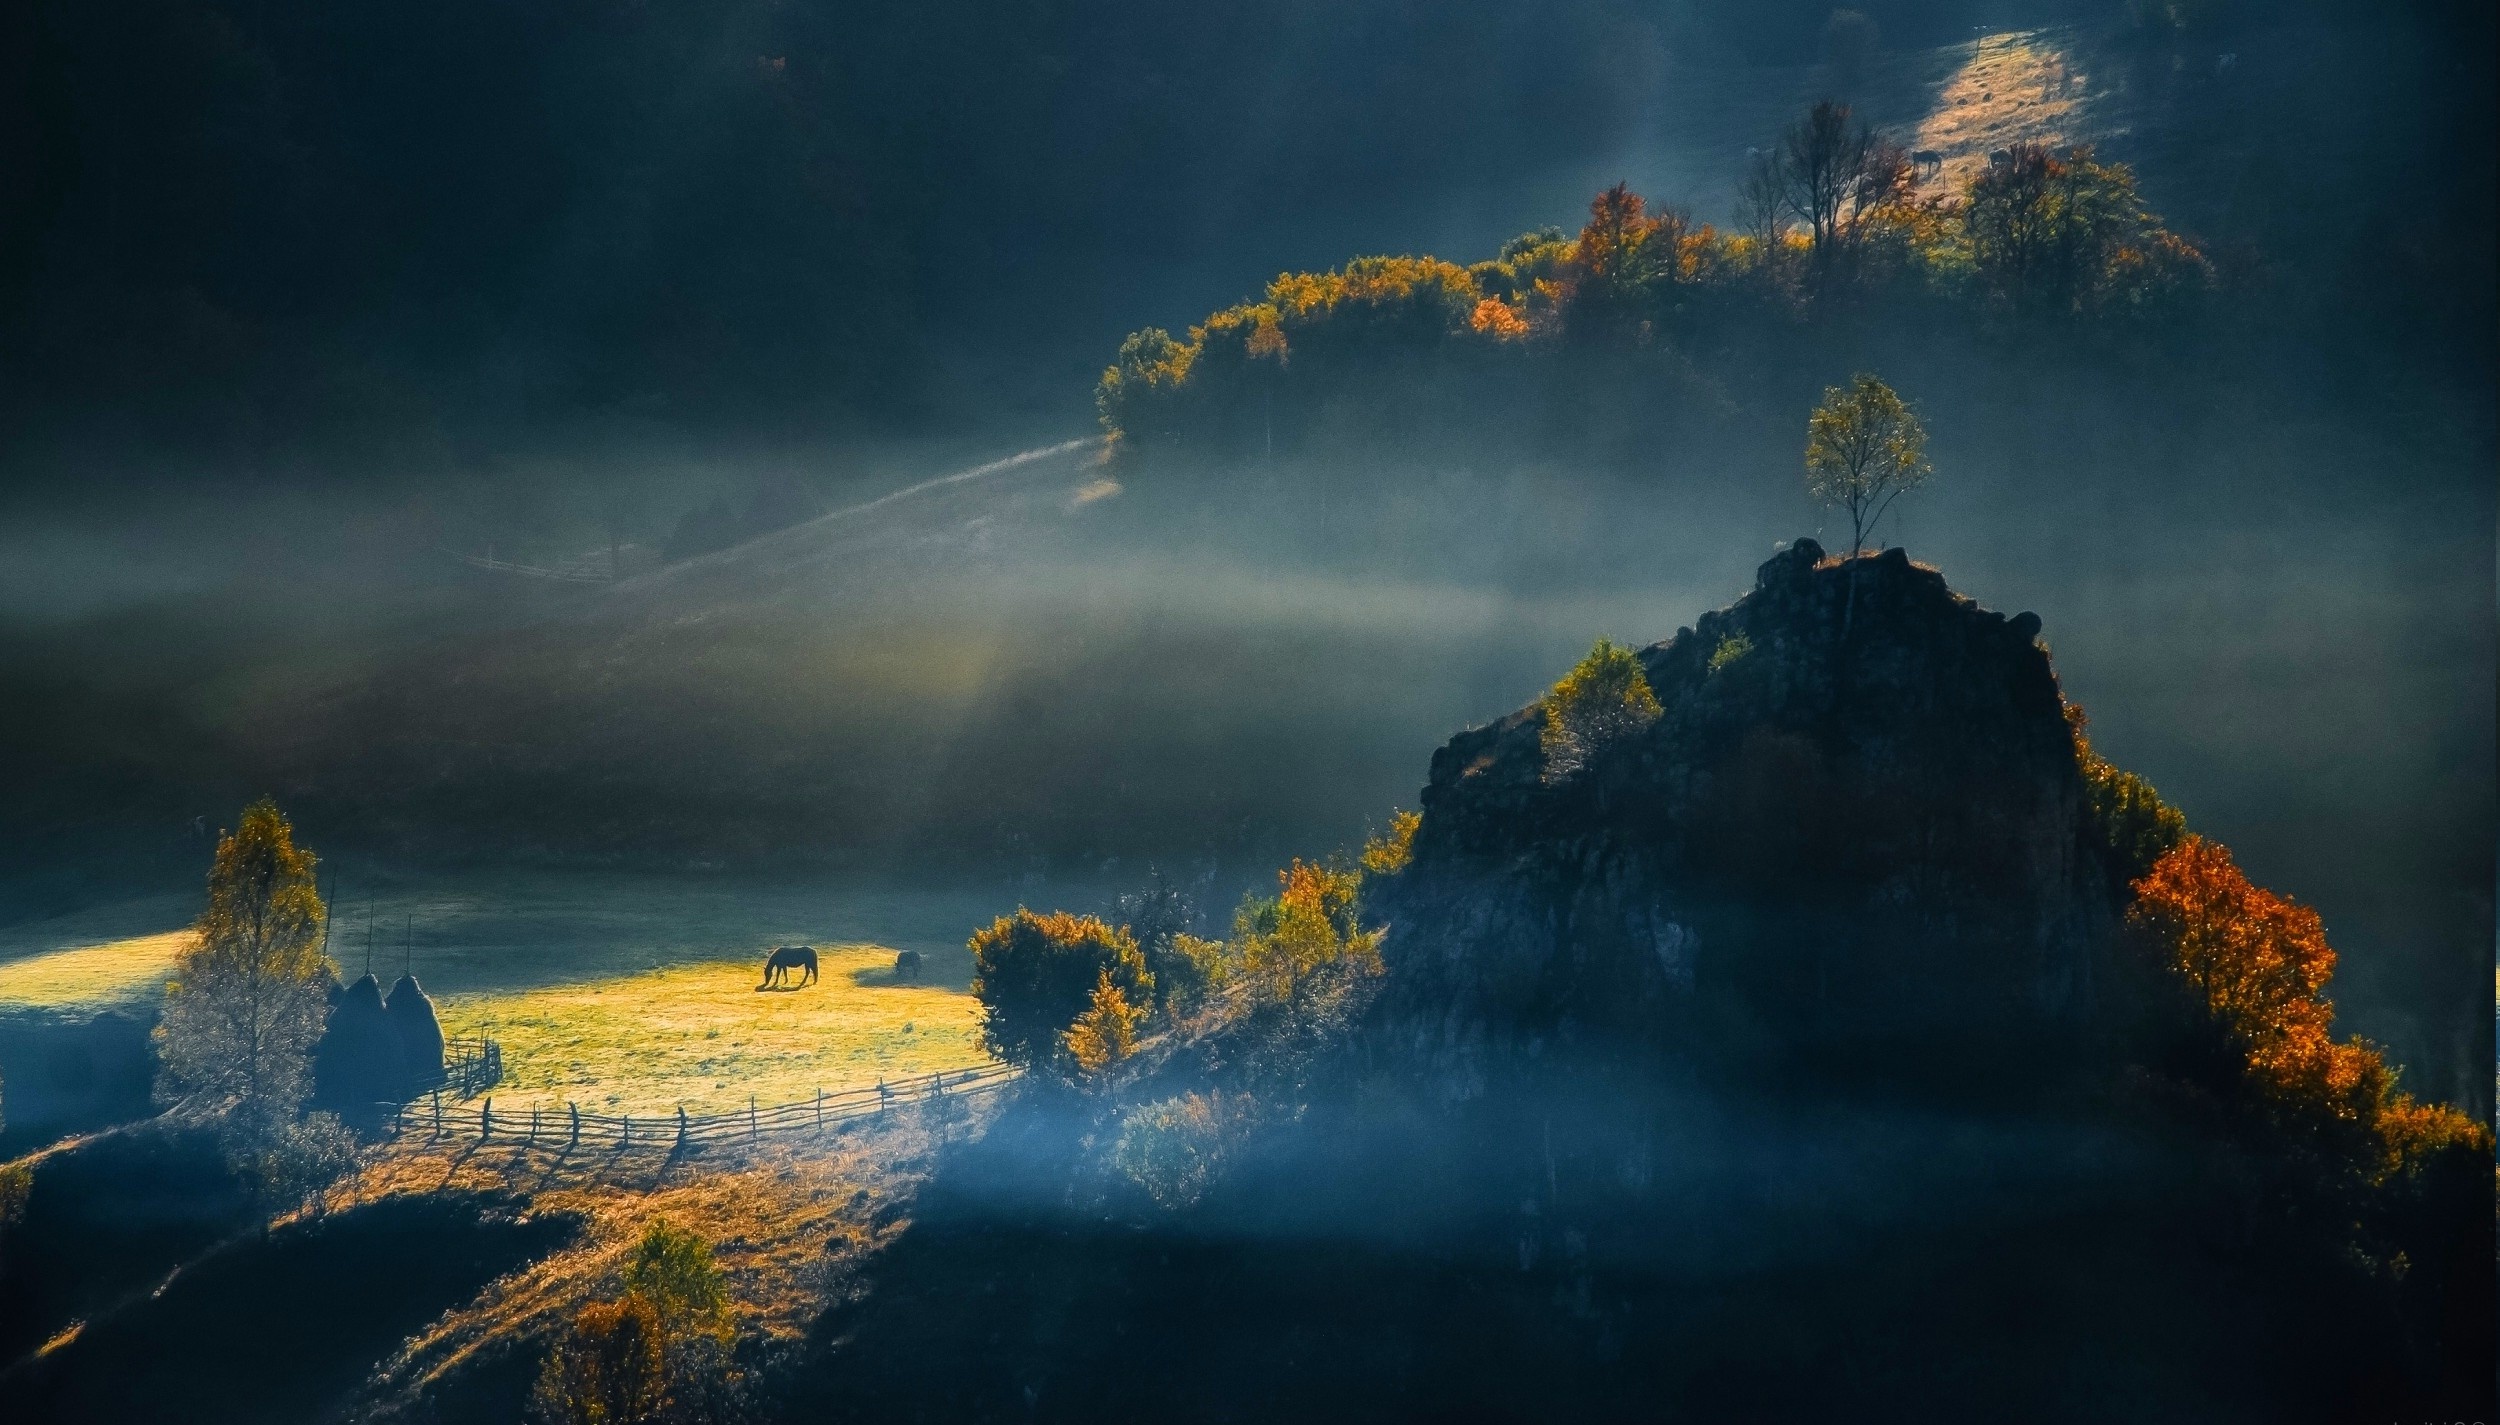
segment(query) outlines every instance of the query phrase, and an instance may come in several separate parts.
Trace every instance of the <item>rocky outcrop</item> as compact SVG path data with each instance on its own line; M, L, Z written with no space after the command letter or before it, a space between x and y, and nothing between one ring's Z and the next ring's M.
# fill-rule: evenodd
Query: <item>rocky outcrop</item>
M1650 727L1557 776L1541 746L1539 705L1456 736L1433 757L1413 861L1378 898L1391 921L1380 1028L1463 1083L1507 1056L1537 1056L1574 1043L1741 1046L1838 1066L1879 1047L1890 1057L1952 1055L1975 1039L2040 1046L2069 1042L2096 1019L2118 911L2091 838L2072 737L2035 615L1987 612L1897 550L1837 562L1804 539L1762 565L1753 592L1637 655L1663 712Z

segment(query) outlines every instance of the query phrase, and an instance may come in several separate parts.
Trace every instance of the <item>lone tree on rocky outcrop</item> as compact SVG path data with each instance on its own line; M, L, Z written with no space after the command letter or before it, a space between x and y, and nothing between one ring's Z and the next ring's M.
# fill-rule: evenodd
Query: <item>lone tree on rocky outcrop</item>
M323 1033L336 966L320 947L322 905L314 878L315 856L293 844L291 826L273 802L263 799L246 809L236 830L220 839L208 884L208 903L195 927L195 943L179 957L156 1034L160 1068L156 1094L161 1103L189 1105L216 1113L227 1162L253 1193L263 1221L289 1194L301 1198L345 1158L345 1137L335 1117L300 1113L311 1087L313 1049Z
M1923 484L1933 471L1925 458L1926 433L1912 410L1889 385L1870 373L1858 373L1847 387L1828 387L1823 401L1810 415L1804 456L1808 491L1820 504L1844 508L1852 521L1852 553L1859 551L1889 505L1900 495Z
M1551 689L1543 701L1544 718L1540 736L1547 780L1559 781L1576 772L1601 751L1643 731L1660 716L1661 706L1633 650L1601 638L1580 663Z

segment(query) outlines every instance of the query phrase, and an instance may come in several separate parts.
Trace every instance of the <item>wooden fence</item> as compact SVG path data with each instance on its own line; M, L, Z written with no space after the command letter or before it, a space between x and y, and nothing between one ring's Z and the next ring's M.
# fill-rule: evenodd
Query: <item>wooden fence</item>
M833 1093L819 1091L813 1099L760 1107L752 1097L746 1110L690 1115L680 1106L673 1114L606 1114L582 1111L576 1103L497 1108L491 1095L475 1104L445 1104L440 1095L398 1106L389 1119L389 1136L512 1142L518 1144L610 1145L663 1144L679 1147L705 1143L760 1140L766 1134L820 1133L836 1125L877 1116L901 1106L994 1091L1021 1075L1013 1066L995 1065L937 1073Z

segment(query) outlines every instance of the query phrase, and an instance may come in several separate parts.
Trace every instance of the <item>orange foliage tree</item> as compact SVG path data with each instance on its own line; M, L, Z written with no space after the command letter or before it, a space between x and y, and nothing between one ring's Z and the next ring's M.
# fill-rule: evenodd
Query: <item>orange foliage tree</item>
M2244 1079L2275 1123L2350 1161L2369 1179L2377 1182L2446 1146L2488 1147L2488 1131L2451 1108L2419 1103L2396 1089L2396 1074L2379 1050L2364 1041L2333 1036L2333 1004L2325 993L2337 961L2316 911L2250 883L2218 842L2185 834L2135 884L2128 922L2188 992L2202 1025L2228 1043L2243 1067Z

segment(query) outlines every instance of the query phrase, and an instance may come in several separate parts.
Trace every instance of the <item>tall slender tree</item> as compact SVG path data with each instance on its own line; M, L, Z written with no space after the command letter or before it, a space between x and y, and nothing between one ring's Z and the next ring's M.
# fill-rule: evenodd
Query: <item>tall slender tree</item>
M334 1118L307 1123L300 1112L310 1092L312 1052L325 1026L336 967L320 947L325 910L315 882L315 856L294 844L290 824L274 803L265 798L245 810L236 829L220 838L208 883L207 904L194 928L194 942L178 959L156 1035L160 1067L156 1093L160 1103L192 1107L216 1116L229 1164L253 1192L264 1222L290 1189L308 1189L343 1156L342 1137Z

